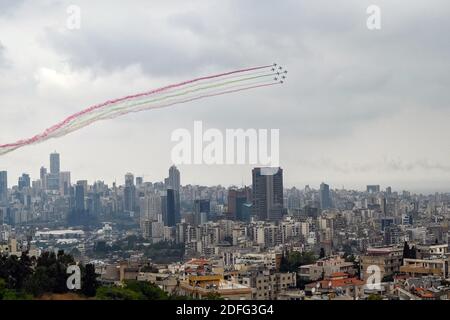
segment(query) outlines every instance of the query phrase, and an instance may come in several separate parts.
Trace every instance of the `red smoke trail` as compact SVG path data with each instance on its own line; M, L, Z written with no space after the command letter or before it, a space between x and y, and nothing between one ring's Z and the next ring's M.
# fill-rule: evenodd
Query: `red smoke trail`
M240 73L252 71L273 67L273 65L264 65L266 66L261 66L237 70L219 74L208 76L201 77L186 81L175 84L170 85L156 89L146 92L136 94L112 100L109 100L105 102L100 104L94 105L86 109L76 113L70 116L61 122L47 129L42 133L28 139L18 141L14 143L0 145L0 148L19 147L31 144L40 140L46 137L50 134L62 127L71 121L85 114L100 108L116 103L131 99L150 95L166 91L167 90L179 87L204 80L208 80L224 76Z
M205 98L219 96L226 94L239 92L242 91L258 88L276 85L280 85L282 83L278 82L273 82L275 83L270 83L251 86L246 87L237 89L229 90L221 92L211 94L207 94L187 99L160 105L155 107L151 107L148 109L156 109L168 107L173 105L178 104L189 102ZM123 112L118 115L122 115L130 113L139 112L143 110L135 110L137 111Z

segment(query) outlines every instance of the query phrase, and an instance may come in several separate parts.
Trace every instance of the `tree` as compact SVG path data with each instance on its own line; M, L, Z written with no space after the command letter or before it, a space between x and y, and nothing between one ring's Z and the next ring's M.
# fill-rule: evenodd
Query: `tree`
M9 289L6 287L6 283L4 279L0 279L0 300L31 300L32 298L33 297L22 292L18 292L14 290Z
M108 286L99 287L96 293L96 298L99 300L142 300L142 298L140 294L132 290L126 288L120 287Z
M29 258L27 251L21 254L20 258L15 255L5 256L7 255L0 255L0 278L5 279L5 284L8 289L17 290L19 291L23 289L25 281L30 277L33 271L31 265L32 267L32 259Z
M417 253L416 248L417 247L413 246L410 251L410 258L412 259L416 259L417 257Z
M346 257L345 256L345 261L348 262L350 262L355 263L356 259L356 257L352 254L350 255Z
M219 293L215 292L211 292L207 294L204 299L207 300L224 300L224 299Z
M406 240L404 243L403 254L403 258L410 258L410 248Z
M382 282L393 282L394 280L394 276L391 274L387 275L386 275L382 278Z
M316 260L314 254L311 252L302 252L294 251L289 253L288 254L286 258L286 256L282 257L280 265L280 271L283 272L297 272L299 267L303 265L310 264L314 263Z
M45 293L66 293L68 290L66 282L67 280L67 275L66 270L69 265L75 264L73 257L63 252L65 251L60 251L56 254L53 252L45 252L37 259L34 272L27 280L25 286L26 290L35 296L39 296Z
M94 297L96 294L97 289L99 286L99 284L97 280L97 276L98 276L95 272L95 266L92 264L88 264L85 266L81 266L82 278L81 280L82 286L81 292L86 296L90 297Z
M286 256L285 252L283 252L280 263L280 270L281 272L285 272L287 271L289 266L287 257Z
M166 292L165 292L157 286L148 282L139 281L133 280L129 280L125 282L124 287L106 286L98 287L97 291L96 298L100 300L165 300L169 299L169 297Z
M353 254L352 252L352 248L349 244L345 244L343 247L343 258L345 259L349 256Z
M322 247L320 250L319 259L321 259L325 257L326 256L324 248Z
M52 286L53 286L52 279L49 278L45 268L46 267L37 267L34 271L33 275L27 280L25 287L26 291L36 297L37 297L47 292L51 292Z
M168 297L167 293L154 284L144 281L129 280L124 284L126 284L126 288L134 291L139 293L142 297L142 300L167 300Z

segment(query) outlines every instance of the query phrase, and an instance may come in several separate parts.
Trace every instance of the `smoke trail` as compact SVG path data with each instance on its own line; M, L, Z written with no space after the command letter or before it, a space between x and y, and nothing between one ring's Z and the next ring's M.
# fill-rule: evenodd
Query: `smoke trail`
M243 82L247 82L242 86L249 85L248 81L266 77L269 77L274 75L273 73L269 74L261 75L234 80L227 81L225 82L212 84L207 86L199 87L193 89L180 92L178 89L177 92L170 95L165 95L151 100L147 100L134 103L130 103L131 100L126 102L126 104L121 104L115 105L98 113L92 115L92 117L83 118L83 121L87 121L91 123L93 119L94 120L98 120L105 119L105 115L109 120L109 115L121 110L126 109L144 104L152 103L175 98L181 96L191 94L200 91L223 87L228 87L233 84ZM71 123L67 128L74 124L78 126L78 123Z
M60 137L89 125L97 121L114 118L129 113L166 107L206 98L274 85L283 83L286 76L287 71L282 71L282 67L274 65L270 65L248 68L197 78L166 86L149 91L107 101L87 108L70 116L35 136L12 143L0 145L0 155L6 154L24 146L39 143L52 138Z

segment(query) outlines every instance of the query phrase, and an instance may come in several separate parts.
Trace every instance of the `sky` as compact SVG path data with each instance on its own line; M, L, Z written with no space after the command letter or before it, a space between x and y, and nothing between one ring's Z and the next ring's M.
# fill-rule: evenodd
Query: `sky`
M49 154L54 151L61 153L61 170L72 171L72 182L83 179L123 183L125 173L131 172L147 181L162 181L171 166L172 132L180 127L193 131L194 120L201 120L205 128L230 129L280 129L280 164L284 170L285 187L310 185L317 188L323 180L333 188L363 189L369 184L421 192L450 191L450 92L450 44L448 40L450 8L449 0L411 1L364 0L264 1L259 0L125 1L0 0L0 144L14 142L40 132L68 116L93 104L207 74L278 62L289 70L288 80L284 85L193 102L169 108L144 112L97 123L64 137L21 149L0 157L0 170L7 170L10 186L17 183L17 177L25 172L38 179L40 166L49 167ZM251 165L180 165L182 184L238 185L251 183ZM381 10L381 30L369 30L366 25L369 5L378 5ZM81 10L80 29L67 29L69 5L77 5Z

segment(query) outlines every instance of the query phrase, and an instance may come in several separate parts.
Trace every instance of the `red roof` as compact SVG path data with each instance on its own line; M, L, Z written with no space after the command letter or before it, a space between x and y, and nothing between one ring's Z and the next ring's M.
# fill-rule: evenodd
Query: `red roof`
M203 259L192 259L186 264L191 264L198 265L202 266L206 264L209 264L209 260Z
M348 274L340 272L336 272L337 276L333 276L334 275L334 273L331 278L319 281L306 285L308 288L317 287L318 282L320 284L319 288L323 288L324 289L328 288L333 289L339 287L360 286L365 284L365 282L355 277L348 277ZM341 277L345 277L346 278L341 278Z
M343 272L335 272L331 274L331 278L340 277L348 277L348 274Z

